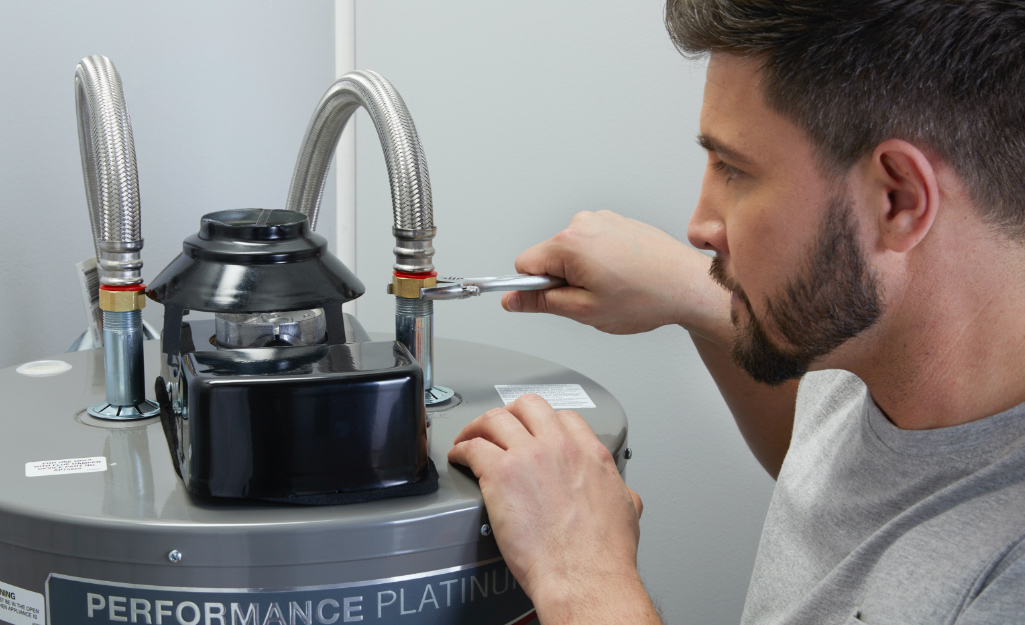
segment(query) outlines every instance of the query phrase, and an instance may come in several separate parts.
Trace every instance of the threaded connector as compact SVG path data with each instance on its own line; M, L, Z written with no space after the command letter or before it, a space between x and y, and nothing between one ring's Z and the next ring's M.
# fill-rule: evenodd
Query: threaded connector
M428 274L405 274L398 272L394 272L392 281L388 286L388 293L396 296L399 298L420 299L420 290L423 288L429 288L437 286L437 277L435 271Z
M145 285L139 284L126 287L113 287L106 285L101 285L99 292L99 308L106 312L120 312L141 311L145 306Z

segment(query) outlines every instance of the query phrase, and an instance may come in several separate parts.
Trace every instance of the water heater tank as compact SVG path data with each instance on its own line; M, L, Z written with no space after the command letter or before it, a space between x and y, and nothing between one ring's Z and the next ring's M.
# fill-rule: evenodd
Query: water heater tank
M301 506L246 500L201 498L189 493L175 472L159 419L121 422L100 420L86 414L87 407L103 399L105 390L103 351L95 350L65 354L53 360L0 370L0 396L4 397L3 434L0 445L0 621L16 625L339 625L343 623L521 624L534 621L532 605L505 566L491 532L478 484L471 474L445 460L454 438L469 421L516 393L537 392L552 398L556 406L578 409L624 470L627 424L621 405L603 388L583 375L551 362L517 352L462 341L438 339L435 365L458 396L442 406L429 408L430 456L439 471L439 490L430 494L343 505ZM159 345L152 341L145 344L146 372L158 372L161 366Z

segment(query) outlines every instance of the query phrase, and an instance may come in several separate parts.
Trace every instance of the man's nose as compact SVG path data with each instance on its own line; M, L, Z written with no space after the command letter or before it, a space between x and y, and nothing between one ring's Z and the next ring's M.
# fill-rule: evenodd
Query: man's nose
M728 253L729 249L726 236L726 229L724 221L718 208L719 203L712 193L708 191L707 176L689 224L687 233L689 242L695 247L713 251L719 254Z

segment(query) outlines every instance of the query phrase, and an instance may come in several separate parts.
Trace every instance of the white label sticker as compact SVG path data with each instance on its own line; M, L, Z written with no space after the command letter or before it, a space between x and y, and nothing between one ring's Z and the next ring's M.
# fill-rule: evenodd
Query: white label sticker
M33 477L82 473L101 472L107 470L107 462L105 457L93 457L89 458L81 458L43 461L25 463L25 477Z
M524 394L533 393L539 395L551 404L556 410L563 409L595 408L596 406L584 390L580 384L527 384L525 385L495 385L496 390L505 404L510 403Z
M15 625L42 625L45 621L45 601L42 594L30 591L0 582L0 620Z

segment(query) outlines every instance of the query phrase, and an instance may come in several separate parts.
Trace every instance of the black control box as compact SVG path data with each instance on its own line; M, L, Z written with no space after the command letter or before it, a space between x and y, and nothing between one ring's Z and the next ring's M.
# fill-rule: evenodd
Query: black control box
M268 347L228 350L200 350L182 353L180 393L182 408L178 421L179 467L188 491L203 496L268 499L302 495L390 488L416 482L426 474L427 456L422 371L404 346L394 341L382 341L296 347Z

